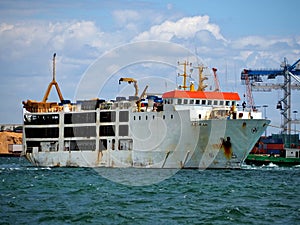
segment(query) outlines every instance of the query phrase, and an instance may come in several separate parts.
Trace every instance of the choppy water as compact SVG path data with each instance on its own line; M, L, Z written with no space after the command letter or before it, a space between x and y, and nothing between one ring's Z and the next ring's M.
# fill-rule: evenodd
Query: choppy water
M0 224L300 224L300 167L289 168L271 167L247 167L241 170L181 170L174 175L158 183L144 186L135 186L116 183L99 175L95 170L87 168L39 168L33 167L22 158L0 158ZM142 175L146 179L161 172L142 169L113 169L114 173L126 174L126 173Z

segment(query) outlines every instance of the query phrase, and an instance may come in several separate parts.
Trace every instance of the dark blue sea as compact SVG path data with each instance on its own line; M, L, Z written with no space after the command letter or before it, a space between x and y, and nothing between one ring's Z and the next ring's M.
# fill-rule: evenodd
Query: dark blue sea
M0 158L0 224L152 224L275 224L300 224L300 167L278 167L274 165L258 167L246 166L240 170L182 170L176 171L137 169L102 169L96 170L89 168L41 168L33 167L24 158Z

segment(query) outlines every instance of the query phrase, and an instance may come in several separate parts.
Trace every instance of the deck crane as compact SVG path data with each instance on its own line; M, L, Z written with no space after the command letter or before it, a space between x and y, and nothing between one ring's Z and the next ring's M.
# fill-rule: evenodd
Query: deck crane
M214 91L219 92L220 91L220 87L219 82L217 75L217 69L216 68L212 68L213 73L214 77L215 89Z
M281 109L281 113L284 119L282 127L282 134L290 134L291 128L291 90L293 89L300 90L300 85L291 83L292 78L296 80L296 81L300 83L300 78L299 80L300 72L299 66L300 58L292 65L288 64L287 59L285 58L281 65L279 69L274 69L268 70L264 69L256 70L248 69L244 69L241 73L241 81L245 81L249 79L251 86L255 88L254 90L261 91L259 90L266 91L270 91L273 89L283 89L284 94L282 99L278 102L277 109ZM283 84L263 84L262 76L267 76L267 79L274 79L278 76L283 76L284 80Z
M47 102L52 86L55 86L57 93L61 102L69 102L69 100L65 101L63 97L57 82L56 83L55 74L56 76L55 67L55 63L56 53L54 53L53 58L53 78L51 82L49 84L42 101L40 102L34 100L30 100L24 101L22 102L25 109L32 112L41 112L56 111L60 111L61 109L61 107L55 102Z
M145 95L148 87L148 85L146 85L142 93L136 102L137 106L137 111L140 112L141 110L141 101Z
M119 80L119 84L121 84L121 82L128 82L129 84L133 83L134 84L135 92L135 96L139 97L138 96L138 88L137 81L135 79L131 78L120 78Z
M61 102L62 101L64 100L61 92L57 82L56 83L55 75L56 77L55 64L56 53L54 53L53 58L53 78L51 82L49 84L42 101L43 102L45 103L47 100L49 96L52 86L55 86L57 93Z
M133 83L135 88L135 97L137 98L136 102L137 106L137 111L140 112L141 110L141 101L146 92L146 91L148 87L148 86L147 84L141 95L139 97L138 94L138 89L137 80L136 80L132 78L120 78L119 80L119 84L121 84L121 82L128 82L129 84Z

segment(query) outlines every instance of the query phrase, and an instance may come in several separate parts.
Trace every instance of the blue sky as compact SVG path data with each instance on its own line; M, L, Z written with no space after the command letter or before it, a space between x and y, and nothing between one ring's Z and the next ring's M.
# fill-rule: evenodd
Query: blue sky
M182 45L191 51L196 52L207 66L218 68L222 89L229 91L238 91L242 97L246 87L240 85L239 75L243 68L278 68L285 56L291 64L300 58L300 40L299 21L297 17L300 6L300 2L296 0L281 1L261 0L244 1L238 0L154 1L19 1L1 0L0 5L0 64L1 68L0 77L1 81L0 88L0 123L22 123L22 101L28 99L41 100L47 86L51 79L51 61L53 53L57 52L57 79L66 98L72 99L77 85L84 73L93 62L103 54L121 45L138 41L155 40L170 42ZM280 125L280 114L275 109L275 105L281 97L282 93L276 90L270 93L254 93L256 105L268 104L268 115L274 125ZM299 91L293 91L293 109L300 112L299 95ZM111 99L116 92L106 93ZM141 68L135 68L139 73ZM153 69L152 73L158 73ZM55 95L50 96L54 99Z

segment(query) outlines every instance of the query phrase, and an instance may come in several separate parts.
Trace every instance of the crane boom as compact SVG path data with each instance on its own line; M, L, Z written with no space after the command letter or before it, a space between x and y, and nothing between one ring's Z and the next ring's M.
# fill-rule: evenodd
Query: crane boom
M57 93L61 102L62 101L64 100L61 92L57 82L56 83L55 74L56 76L55 71L55 61L56 53L54 53L53 58L53 78L51 82L49 84L42 101L44 103L46 102L49 96L52 86L55 86Z
M141 111L141 101L143 97L146 93L146 91L148 87L148 85L146 85L142 93L137 101L136 101L138 113L139 112Z
M137 81L135 79L131 78L120 78L119 80L119 84L121 84L121 82L128 82L129 84L133 83L134 84L135 92L135 96L138 96L138 88Z
M216 71L217 73L217 69L216 68L212 68L214 76L215 87L215 91L218 92L220 91L220 87L219 82L217 75Z

